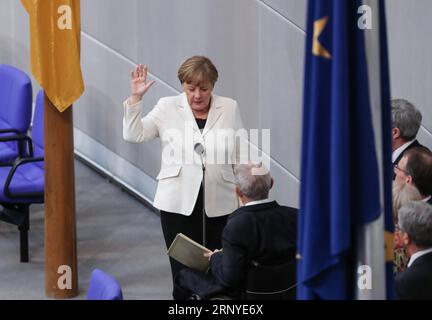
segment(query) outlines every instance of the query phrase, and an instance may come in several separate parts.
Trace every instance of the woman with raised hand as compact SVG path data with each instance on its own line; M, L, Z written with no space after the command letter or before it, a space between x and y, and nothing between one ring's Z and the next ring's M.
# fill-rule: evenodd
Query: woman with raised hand
M233 171L233 164L246 161L244 144L241 148L235 135L243 127L237 102L232 99L213 94L213 90L218 78L218 70L207 57L195 56L186 60L178 69L178 76L184 92L176 96L161 98L153 109L147 115L142 116L142 101L145 94L156 81L147 81L148 66L138 65L131 75L131 95L124 103L123 138L128 141L137 143L149 141L157 137L161 139L162 153L161 170L157 176L158 184L153 205L160 210L162 228L167 248L171 245L177 233L182 233L213 250L221 247L221 235L229 214L239 207L239 202L236 196ZM170 259L173 279L183 265L174 260ZM203 175L203 162L205 166L205 188L202 187ZM205 217L203 217L203 196L205 200ZM202 152L201 156L197 154L197 149Z

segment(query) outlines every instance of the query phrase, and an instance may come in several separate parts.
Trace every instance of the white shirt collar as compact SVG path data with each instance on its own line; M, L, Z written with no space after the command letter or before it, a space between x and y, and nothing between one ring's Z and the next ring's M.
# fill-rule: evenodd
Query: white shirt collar
M431 199L432 195L429 195L429 196L421 200L424 202L427 202Z
M261 204L268 203L272 201L273 200L271 200L267 198L268 199L264 199L255 201L248 202L247 204L244 205L247 206Z
M410 141L400 146L400 147L393 151L392 156L392 163L396 162L395 161L405 149L406 149L416 140L414 139Z
M422 256L431 252L432 252L432 248L427 249L423 250L417 252L412 255L408 263L408 268L413 264L415 260Z

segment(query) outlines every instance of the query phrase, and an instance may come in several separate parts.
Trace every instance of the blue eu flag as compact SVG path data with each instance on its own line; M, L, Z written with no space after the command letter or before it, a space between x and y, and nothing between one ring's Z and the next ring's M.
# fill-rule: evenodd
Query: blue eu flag
M391 129L389 84L384 5L382 0L370 1L369 6L364 6L364 1L348 0L309 0L306 43L302 147L299 234L298 299L353 299L357 290L358 240L358 227L384 218L385 224L380 231L381 242L371 244L365 251L384 246L384 235L387 230L387 240L393 229L391 209L391 184L392 178L390 133ZM381 263L383 272L387 268L389 297L392 281L391 241L387 241L387 263L383 253Z

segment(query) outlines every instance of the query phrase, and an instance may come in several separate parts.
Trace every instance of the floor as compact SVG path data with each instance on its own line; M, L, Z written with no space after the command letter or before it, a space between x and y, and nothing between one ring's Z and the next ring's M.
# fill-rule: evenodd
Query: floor
M76 299L85 299L91 272L94 268L99 268L112 275L117 279L122 287L124 299L132 300L165 300L172 299L171 293L172 287L169 264L163 239L159 216L133 197L79 161L75 161L76 189L77 243L79 285L80 293ZM31 210L29 239L30 263L19 263L19 235L16 227L0 221L0 299L46 299L44 285L44 205L32 205Z

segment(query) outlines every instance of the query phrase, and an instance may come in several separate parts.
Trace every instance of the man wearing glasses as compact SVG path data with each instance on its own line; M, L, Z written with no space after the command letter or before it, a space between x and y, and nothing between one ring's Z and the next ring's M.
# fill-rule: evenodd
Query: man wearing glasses
M418 147L413 147L406 151L400 160L399 163L394 165L395 181L397 183L406 183L416 187L422 196L422 201L432 204L432 152L425 148L417 146Z

